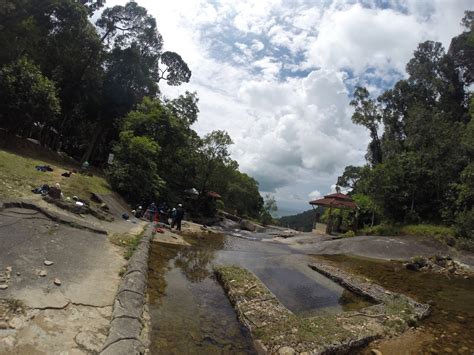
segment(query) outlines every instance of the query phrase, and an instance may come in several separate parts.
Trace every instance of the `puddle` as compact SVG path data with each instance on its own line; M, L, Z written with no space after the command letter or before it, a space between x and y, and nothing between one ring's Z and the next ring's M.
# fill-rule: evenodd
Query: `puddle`
M382 261L363 258L343 256L325 256L324 260L333 263L337 266L362 275L371 279L389 290L406 294L420 302L432 304L432 314L419 324L423 328L416 331L416 335L409 333L400 337L398 341L387 340L379 342L378 347L383 353L392 354L445 354L449 353L466 354L474 354L474 280L470 278L447 276L443 274L407 271L400 262L390 261ZM363 353L371 354L369 350Z
M203 237L185 237L192 247L170 246L153 243L150 260L149 291L152 326L151 336L152 342L151 353L156 354L171 354L254 353L250 337L247 331L238 321L234 310L221 287L214 278L211 267L216 264L237 265L247 268L255 273L288 309L301 316L310 316L315 314L339 312L363 308L370 304L306 266L312 258L301 254L292 254L286 246L277 245L236 237L220 235L207 235Z

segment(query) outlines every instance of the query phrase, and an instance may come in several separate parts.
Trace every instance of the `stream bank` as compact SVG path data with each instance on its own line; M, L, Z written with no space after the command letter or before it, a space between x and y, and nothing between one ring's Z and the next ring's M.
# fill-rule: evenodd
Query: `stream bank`
M431 315L419 323L419 327L411 330L397 338L381 340L374 342L362 354L370 354L370 349L376 348L386 354L445 354L449 353L470 354L474 353L474 304L473 300L474 290L474 281L472 277L456 277L428 272L415 272L406 269L400 261L384 261L372 259L339 255L313 257L317 260L362 276L376 283L393 292L400 292L409 296L420 302L431 304Z

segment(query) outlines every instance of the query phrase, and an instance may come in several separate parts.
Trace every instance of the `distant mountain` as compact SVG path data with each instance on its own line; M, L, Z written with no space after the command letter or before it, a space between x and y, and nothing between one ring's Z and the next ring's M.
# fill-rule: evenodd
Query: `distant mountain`
M315 211L312 209L295 215L285 216L278 219L279 224L284 227L288 227L297 230L306 232L310 232L313 226L315 215Z

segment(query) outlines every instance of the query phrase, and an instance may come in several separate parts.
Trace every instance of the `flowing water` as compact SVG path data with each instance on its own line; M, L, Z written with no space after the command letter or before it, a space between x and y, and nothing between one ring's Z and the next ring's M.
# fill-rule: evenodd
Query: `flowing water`
M368 303L308 267L311 257L293 253L287 247L265 242L265 235L215 235L195 236L186 238L192 247L170 246L153 242L150 263L150 280L149 291L152 326L151 338L152 342L151 353L156 354L221 354L254 353L250 337L247 331L238 321L235 313L223 290L213 277L212 266L221 264L242 266L254 272L288 309L301 316L309 316L315 314L339 312L367 307Z
M413 333L408 332L397 339L381 341L378 347L385 354L474 354L474 281L472 277L452 276L434 273L410 271L404 268L402 263L394 261L386 261L338 255L339 256L325 256L324 261L334 263L334 265L362 275L392 291L406 294L421 302L432 304L432 314L420 323L420 328ZM365 353L370 354L369 349ZM314 258L322 258L318 256Z

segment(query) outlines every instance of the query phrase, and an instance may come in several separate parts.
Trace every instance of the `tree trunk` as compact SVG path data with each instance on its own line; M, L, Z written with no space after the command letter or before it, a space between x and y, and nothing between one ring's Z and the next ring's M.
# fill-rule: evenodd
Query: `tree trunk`
M332 231L332 207L330 207L328 215L328 219L326 229L326 234L330 235Z
M95 151L99 137L100 137L104 130L103 125L99 124L95 131L91 141L87 149L83 155L81 160L81 164L82 164L86 161L90 162L90 158L91 158L93 152Z

